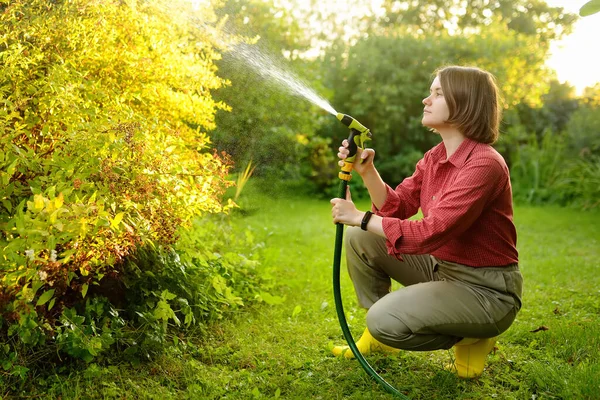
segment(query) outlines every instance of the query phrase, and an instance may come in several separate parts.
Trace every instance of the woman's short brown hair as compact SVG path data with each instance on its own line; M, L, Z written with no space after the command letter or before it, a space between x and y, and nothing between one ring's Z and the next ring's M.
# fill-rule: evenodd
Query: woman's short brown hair
M490 73L475 67L449 66L436 70L434 75L439 77L445 99L449 109L449 117L447 122L457 127L466 137L482 143L493 144L498 138L501 113L499 93L494 76Z

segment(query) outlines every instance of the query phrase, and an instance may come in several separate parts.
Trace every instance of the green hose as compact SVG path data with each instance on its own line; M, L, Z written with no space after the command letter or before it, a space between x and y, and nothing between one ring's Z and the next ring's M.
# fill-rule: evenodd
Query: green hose
M342 331L350 349L365 371L376 381L380 384L390 393L402 399L409 400L408 398L387 382L375 371L365 359L357 348L350 331L346 320L342 302L340 286L340 270L344 225L339 223L336 226L336 234L333 269L333 286L335 305L337 314ZM340 180L339 193L339 198L345 199L348 182L347 180Z

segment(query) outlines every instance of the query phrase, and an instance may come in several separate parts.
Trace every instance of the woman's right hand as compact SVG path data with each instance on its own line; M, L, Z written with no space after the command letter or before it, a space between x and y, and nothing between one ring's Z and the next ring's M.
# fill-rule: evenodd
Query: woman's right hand
M363 176L365 172L370 169L374 168L373 160L375 155L375 151L370 148L361 149L363 148L358 147L356 156L355 160L353 164L353 168L359 175ZM345 160L349 153L348 146L349 144L347 139L344 139L337 155L340 160L338 164L340 167L344 166Z

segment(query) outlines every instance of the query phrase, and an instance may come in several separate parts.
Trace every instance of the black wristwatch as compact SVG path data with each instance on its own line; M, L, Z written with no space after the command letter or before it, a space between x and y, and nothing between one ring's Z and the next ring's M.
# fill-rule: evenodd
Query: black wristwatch
M362 219L360 227L362 230L367 231L367 225L370 219L373 214L371 211L366 211Z

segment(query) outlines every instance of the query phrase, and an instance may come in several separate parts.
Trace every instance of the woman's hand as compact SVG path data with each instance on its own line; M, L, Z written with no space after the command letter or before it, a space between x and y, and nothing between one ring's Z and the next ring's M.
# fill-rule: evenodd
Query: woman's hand
M360 146L357 150L357 154L355 160L353 164L353 169L362 177L365 173L371 169L374 169L373 159L374 159L375 152L372 148L361 149ZM347 157L349 153L348 146L349 144L347 139L344 139L337 155L341 160L337 163L341 166L344 166L344 161Z
M346 195L346 199L335 198L330 201L332 205L332 211L333 223L339 223L350 226L360 226L364 213L358 210L357 209L352 201L349 187L347 187Z

